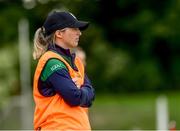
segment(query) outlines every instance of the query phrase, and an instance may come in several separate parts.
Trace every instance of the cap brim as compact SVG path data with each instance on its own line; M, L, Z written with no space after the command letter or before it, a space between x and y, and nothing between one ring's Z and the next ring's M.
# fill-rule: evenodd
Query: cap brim
M80 30L84 30L88 28L89 24L89 22L82 21L78 21L73 25L75 28L79 28Z

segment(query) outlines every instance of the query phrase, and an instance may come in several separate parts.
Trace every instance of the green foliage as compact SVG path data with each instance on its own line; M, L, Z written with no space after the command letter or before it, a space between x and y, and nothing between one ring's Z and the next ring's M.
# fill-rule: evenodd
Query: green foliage
M139 97L133 94L121 96L125 93L150 92L158 92L176 90L175 94L168 95L169 103L170 120L175 120L180 123L178 115L180 108L177 102L179 100L180 78L180 61L179 57L180 47L180 28L179 24L180 18L180 2L177 0L165 0L161 1L153 0L113 0L109 1L105 0L34 0L34 5L26 9L27 5L21 0L0 0L0 10L1 14L0 21L0 64L0 106L6 103L9 97L20 93L19 66L17 43L18 39L18 23L21 18L27 18L30 24L30 38L32 47L34 33L37 28L41 27L48 13L54 9L70 11L81 20L91 21L88 30L84 31L79 44L85 51L87 55L87 62L86 71L92 82L97 94L95 103L91 111L92 117L91 117L93 129L150 129L155 128L155 109L154 104L155 96L149 95L139 95ZM10 115L8 122L3 123L3 128L9 127L12 119L12 127L20 128L20 120L14 122L11 116L18 117L18 114ZM33 81L34 72L37 62L31 59L31 80ZM98 95L105 93L109 95L104 98ZM122 95L118 96L111 96L116 93ZM180 128L177 123L177 128Z
M17 35L18 30L17 26L18 22L19 19L24 16L24 14L22 6L19 6L18 1L17 3L13 3L13 1L11 4L7 2L8 3L4 2L5 3L1 2L0 3L4 3L1 5L0 4L1 9L0 7L1 14L0 21L0 31L1 29L0 36L1 36L0 43L1 45L7 42L14 43L13 41L17 40L18 34Z
M177 82L177 76L180 75L177 71L175 76L171 74L175 72L174 70L178 71L178 68L173 65L174 57L178 56L179 44L175 43L179 41L179 27L176 22L180 20L179 13L179 2L167 0L162 2L152 1L127 1L117 0L112 2L100 1L101 12L100 11L97 23L100 23L102 28L103 26L106 30L106 36L105 36L110 43L112 47L118 47L119 53L122 50L127 53L129 57L127 66L124 66L123 73L116 72L119 77L111 79L103 79L103 88L105 87L109 88L109 91L113 91L112 87L116 89L115 92L124 90L129 91L157 90L174 89L179 89L179 82ZM113 54L111 60L112 64L115 60L117 65L122 65L119 58L118 63L115 59L114 61ZM112 50L107 50L108 54L112 54L115 52ZM114 66L110 69L113 71L116 67ZM112 10L106 10L111 6ZM107 14L104 16L100 15L103 13ZM99 55L105 54L101 52ZM105 66L108 64L100 64ZM104 67L100 68L104 71ZM174 60L178 63L179 60ZM120 55L117 57L121 57Z
M6 47L1 47L0 52L0 71L0 97L1 101L0 102L0 106L6 103L6 102L10 96L15 94L19 94L19 86L18 69L18 61L17 46L11 45L10 47L10 45Z
M16 43L18 39L18 33L17 26L20 19L26 17L30 23L30 38L32 42L35 30L40 27L41 27L48 13L54 9L63 10L67 10L74 13L80 20L86 20L91 22L89 29L83 32L80 43L80 45L87 53L87 71L97 92L109 92L113 93L118 92L147 91L172 90L180 88L180 77L179 65L180 67L179 54L180 27L179 25L180 3L176 0L167 0L161 1L149 0L145 1L141 0L138 1L134 0L129 1L125 0L115 0L111 1L99 0L51 0L41 1L43 0L35 1L33 8L26 9L22 1L18 0L17 2L0 1L1 5L0 6L1 15L0 19L1 39L0 38L1 45L7 45L7 43ZM32 61L32 79L36 62ZM18 68L14 68L14 72L18 72Z

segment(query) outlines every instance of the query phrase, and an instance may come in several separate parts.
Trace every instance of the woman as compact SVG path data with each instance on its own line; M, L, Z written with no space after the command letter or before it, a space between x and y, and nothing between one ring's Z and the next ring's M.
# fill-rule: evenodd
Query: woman
M34 59L38 59L38 64L34 75L33 92L35 104L34 121L34 129L37 130L89 130L91 129L88 116L88 108L91 106L95 96L93 88L87 76L84 72L84 68L83 64L80 59L70 52L72 49L78 46L79 39L81 35L81 30L85 30L89 24L88 22L78 21L75 16L68 12L52 12L46 19L42 27L38 29L35 34L34 41L34 50L33 55Z

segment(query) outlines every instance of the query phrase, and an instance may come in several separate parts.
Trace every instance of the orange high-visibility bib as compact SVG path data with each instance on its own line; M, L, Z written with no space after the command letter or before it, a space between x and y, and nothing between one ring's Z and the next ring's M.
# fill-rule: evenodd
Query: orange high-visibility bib
M35 130L39 129L44 130L89 130L91 129L87 112L87 108L85 108L78 106L72 107L67 104L62 98L59 94L50 97L46 97L40 94L38 90L38 81L42 72L43 68L48 60L52 58L56 58L63 62L66 66L68 69L71 78L78 77L79 77L79 81L78 82L82 85L84 82L84 67L81 61L77 58L75 58L75 65L77 66L78 70L78 71L73 70L69 64L58 54L54 52L50 51L47 51L39 60L38 65L37 65L34 77L33 90L34 99L35 103L34 122L34 128Z

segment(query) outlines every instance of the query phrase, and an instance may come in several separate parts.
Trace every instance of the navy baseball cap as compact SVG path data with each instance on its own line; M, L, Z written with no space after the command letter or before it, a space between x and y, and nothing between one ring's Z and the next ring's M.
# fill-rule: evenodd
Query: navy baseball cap
M80 30L84 30L89 26L89 22L83 21L81 21L77 20L77 19L72 13L66 12L59 12L55 11L49 15L48 16L45 21L43 25L44 32L45 36L47 36L56 31L56 30L63 29L67 27L72 28L79 28Z

